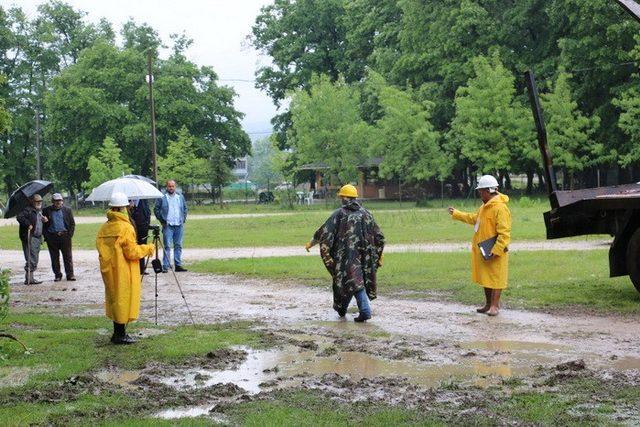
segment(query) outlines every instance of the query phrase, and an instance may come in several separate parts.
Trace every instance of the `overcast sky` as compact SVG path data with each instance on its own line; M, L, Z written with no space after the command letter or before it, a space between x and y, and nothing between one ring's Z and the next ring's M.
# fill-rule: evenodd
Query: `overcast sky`
M243 123L244 130L251 134L252 139L266 135L271 129L270 119L276 114L276 109L268 96L253 87L254 73L258 66L269 62L267 57L262 57L247 43L246 38L261 6L271 3L272 0L88 0L64 0L76 9L82 10L88 13L86 19L96 23L102 16L112 23L117 33L130 16L139 23L145 22L156 30L167 45L170 41L169 34L184 32L195 41L187 53L187 57L197 64L212 66L218 74L221 80L230 79L248 80L252 82L223 81L222 84L233 86L238 95L236 99L236 108L246 114ZM0 0L0 4L4 7L18 5L31 17L35 16L38 5L45 2L44 0Z

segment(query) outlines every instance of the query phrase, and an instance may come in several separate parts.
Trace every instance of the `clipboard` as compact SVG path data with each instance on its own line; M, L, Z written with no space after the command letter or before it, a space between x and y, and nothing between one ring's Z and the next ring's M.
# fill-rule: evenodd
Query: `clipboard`
M497 235L493 237L480 242L477 245L484 260L487 260L491 258L492 254L492 250L497 240Z

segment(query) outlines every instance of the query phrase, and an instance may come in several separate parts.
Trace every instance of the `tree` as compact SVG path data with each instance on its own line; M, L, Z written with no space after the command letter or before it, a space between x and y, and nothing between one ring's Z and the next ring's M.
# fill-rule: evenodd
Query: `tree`
M215 200L216 195L222 208L223 206L223 188L230 183L233 177L231 170L231 160L226 150L222 145L213 145L208 162L208 181L210 185L210 191Z
M298 90L293 94L290 107L292 115L292 128L290 134L290 139L300 162L305 163L326 163L329 168L328 172L344 183L356 181L358 176L358 167L366 158L367 146L374 136L375 129L361 119L359 109L359 97L357 91L342 80L332 83L329 76L314 76L310 91Z
M146 55L138 49L139 45L133 42L133 47L123 49L109 43L100 43L83 51L76 64L68 67L52 81L52 89L45 100L50 114L46 134L52 148L51 167L63 166L60 171L60 180L71 189L86 175L84 162L96 149L94 141L101 140L108 134L123 148L124 155L138 173L148 174L151 168L151 155L148 92L146 84ZM155 60L154 91L156 111L157 149L160 156L166 155L168 141L176 138L181 128L185 127L194 138L193 143L199 158L207 158L212 146L221 140L232 157L240 157L250 152L250 139L239 124L243 116L232 104L236 93L230 88L217 85L217 76L211 68L198 66L186 60L179 47L187 44L177 39L174 54L166 60Z
M279 164L277 158L279 150L275 147L271 138L258 139L253 145L252 154L248 159L249 179L260 187L270 188L270 184L278 183L283 181L283 176L282 171L278 168Z
M185 193L188 193L191 187L203 184L207 182L207 171L208 167L206 158L198 157L197 153L196 138L191 135L186 127L182 127L178 133L176 139L169 142L168 148L165 156L158 159L158 165L159 179L163 182L170 179L175 180L182 188Z
M533 136L533 130L529 112L515 100L514 78L501 62L499 56L495 53L490 57L479 56L472 61L474 77L470 78L467 85L458 89L455 100L456 112L449 135L449 151L455 159L459 155L468 160L477 172L506 176L506 172L522 172L533 169L539 162Z
M5 107L6 104L4 99L0 97L0 135L6 134L10 131L12 123L11 116ZM0 179L4 181L7 173L6 171L8 168L9 159L3 156L0 160ZM0 74L0 86L5 85L6 83L6 77Z
M38 14L30 20L18 6L8 9L0 8L0 72L7 76L9 84L2 87L0 97L7 99L7 109L12 113L14 125L11 132L0 137L0 152L6 159L3 166L5 171L4 183L8 190L14 189L18 184L35 177L36 150L35 137L35 116L39 116L41 128L45 130L48 119L48 112L45 107L44 100L52 78L59 73L61 69L76 61L81 51L100 40L113 40L113 33L109 24L103 20L96 25L85 22L85 13L77 11L68 5L58 1L49 1L38 6ZM41 131L41 159L50 158L50 148ZM45 175L52 176L47 164L43 162L43 171ZM86 170L86 158L84 165Z
M603 143L605 152L614 154L630 147L630 138L618 125L620 112L612 101L626 89L637 66L632 62L638 59L632 52L637 43L638 24L615 2L604 2L584 0L552 0L548 1L549 20L548 25L559 29L556 39L560 49L559 64L574 72L573 94L582 111L588 116L599 116L600 123L594 135L595 139ZM621 181L638 180L631 176L626 177L622 176ZM629 165L629 159L621 159L621 165Z
M554 164L565 169L565 186L574 189L574 174L600 161L603 153L603 146L592 139L593 134L599 123L599 119L596 115L590 119L584 116L578 108L577 103L573 100L569 82L571 75L567 73L561 67L552 92L541 95L546 123L546 128L551 149L553 156Z
M280 106L290 91L308 87L314 74L326 74L334 82L348 66L349 61L345 55L345 28L342 21L344 10L345 0L275 0L272 4L262 7L252 29L250 41L255 48L271 57L271 64L259 68L256 72L256 87L265 91L272 99L276 106ZM273 118L272 123L279 136L279 148L288 148L286 133L289 129L290 122L287 111Z
M83 183L83 189L89 191L106 181L114 179L131 173L131 169L129 165L123 161L121 154L121 150L112 138L106 136L101 147L96 155L89 158L88 162L89 180Z
M433 127L430 121L433 103L427 102L416 102L412 97L412 91L404 91L396 87L387 85L383 78L375 73L370 73L370 84L377 86L378 98L383 111L383 116L376 124L381 132L379 136L371 146L371 151L374 156L381 156L383 160L380 166L380 175L387 178L400 177L408 181L420 181L436 177L443 179L450 174L451 163L439 145L441 136Z

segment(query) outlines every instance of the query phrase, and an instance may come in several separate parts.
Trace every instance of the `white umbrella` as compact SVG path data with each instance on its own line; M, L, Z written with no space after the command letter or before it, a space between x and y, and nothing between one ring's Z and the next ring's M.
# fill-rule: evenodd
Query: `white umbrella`
M134 174L130 174L128 175L123 175L122 178L129 178L142 180L149 183L150 184L154 185L157 183L156 182L149 178L144 176Z
M122 192L130 199L155 199L163 197L163 194L152 185L145 181L140 179L128 178L118 178L103 183L97 187L95 187L86 201L109 201L113 192Z

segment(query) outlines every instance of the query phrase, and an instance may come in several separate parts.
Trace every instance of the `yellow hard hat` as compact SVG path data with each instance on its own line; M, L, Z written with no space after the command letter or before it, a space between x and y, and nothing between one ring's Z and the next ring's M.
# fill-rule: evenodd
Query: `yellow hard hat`
M356 187L350 184L348 184L341 187L338 193L338 196L341 197L357 198L358 196L357 190Z

